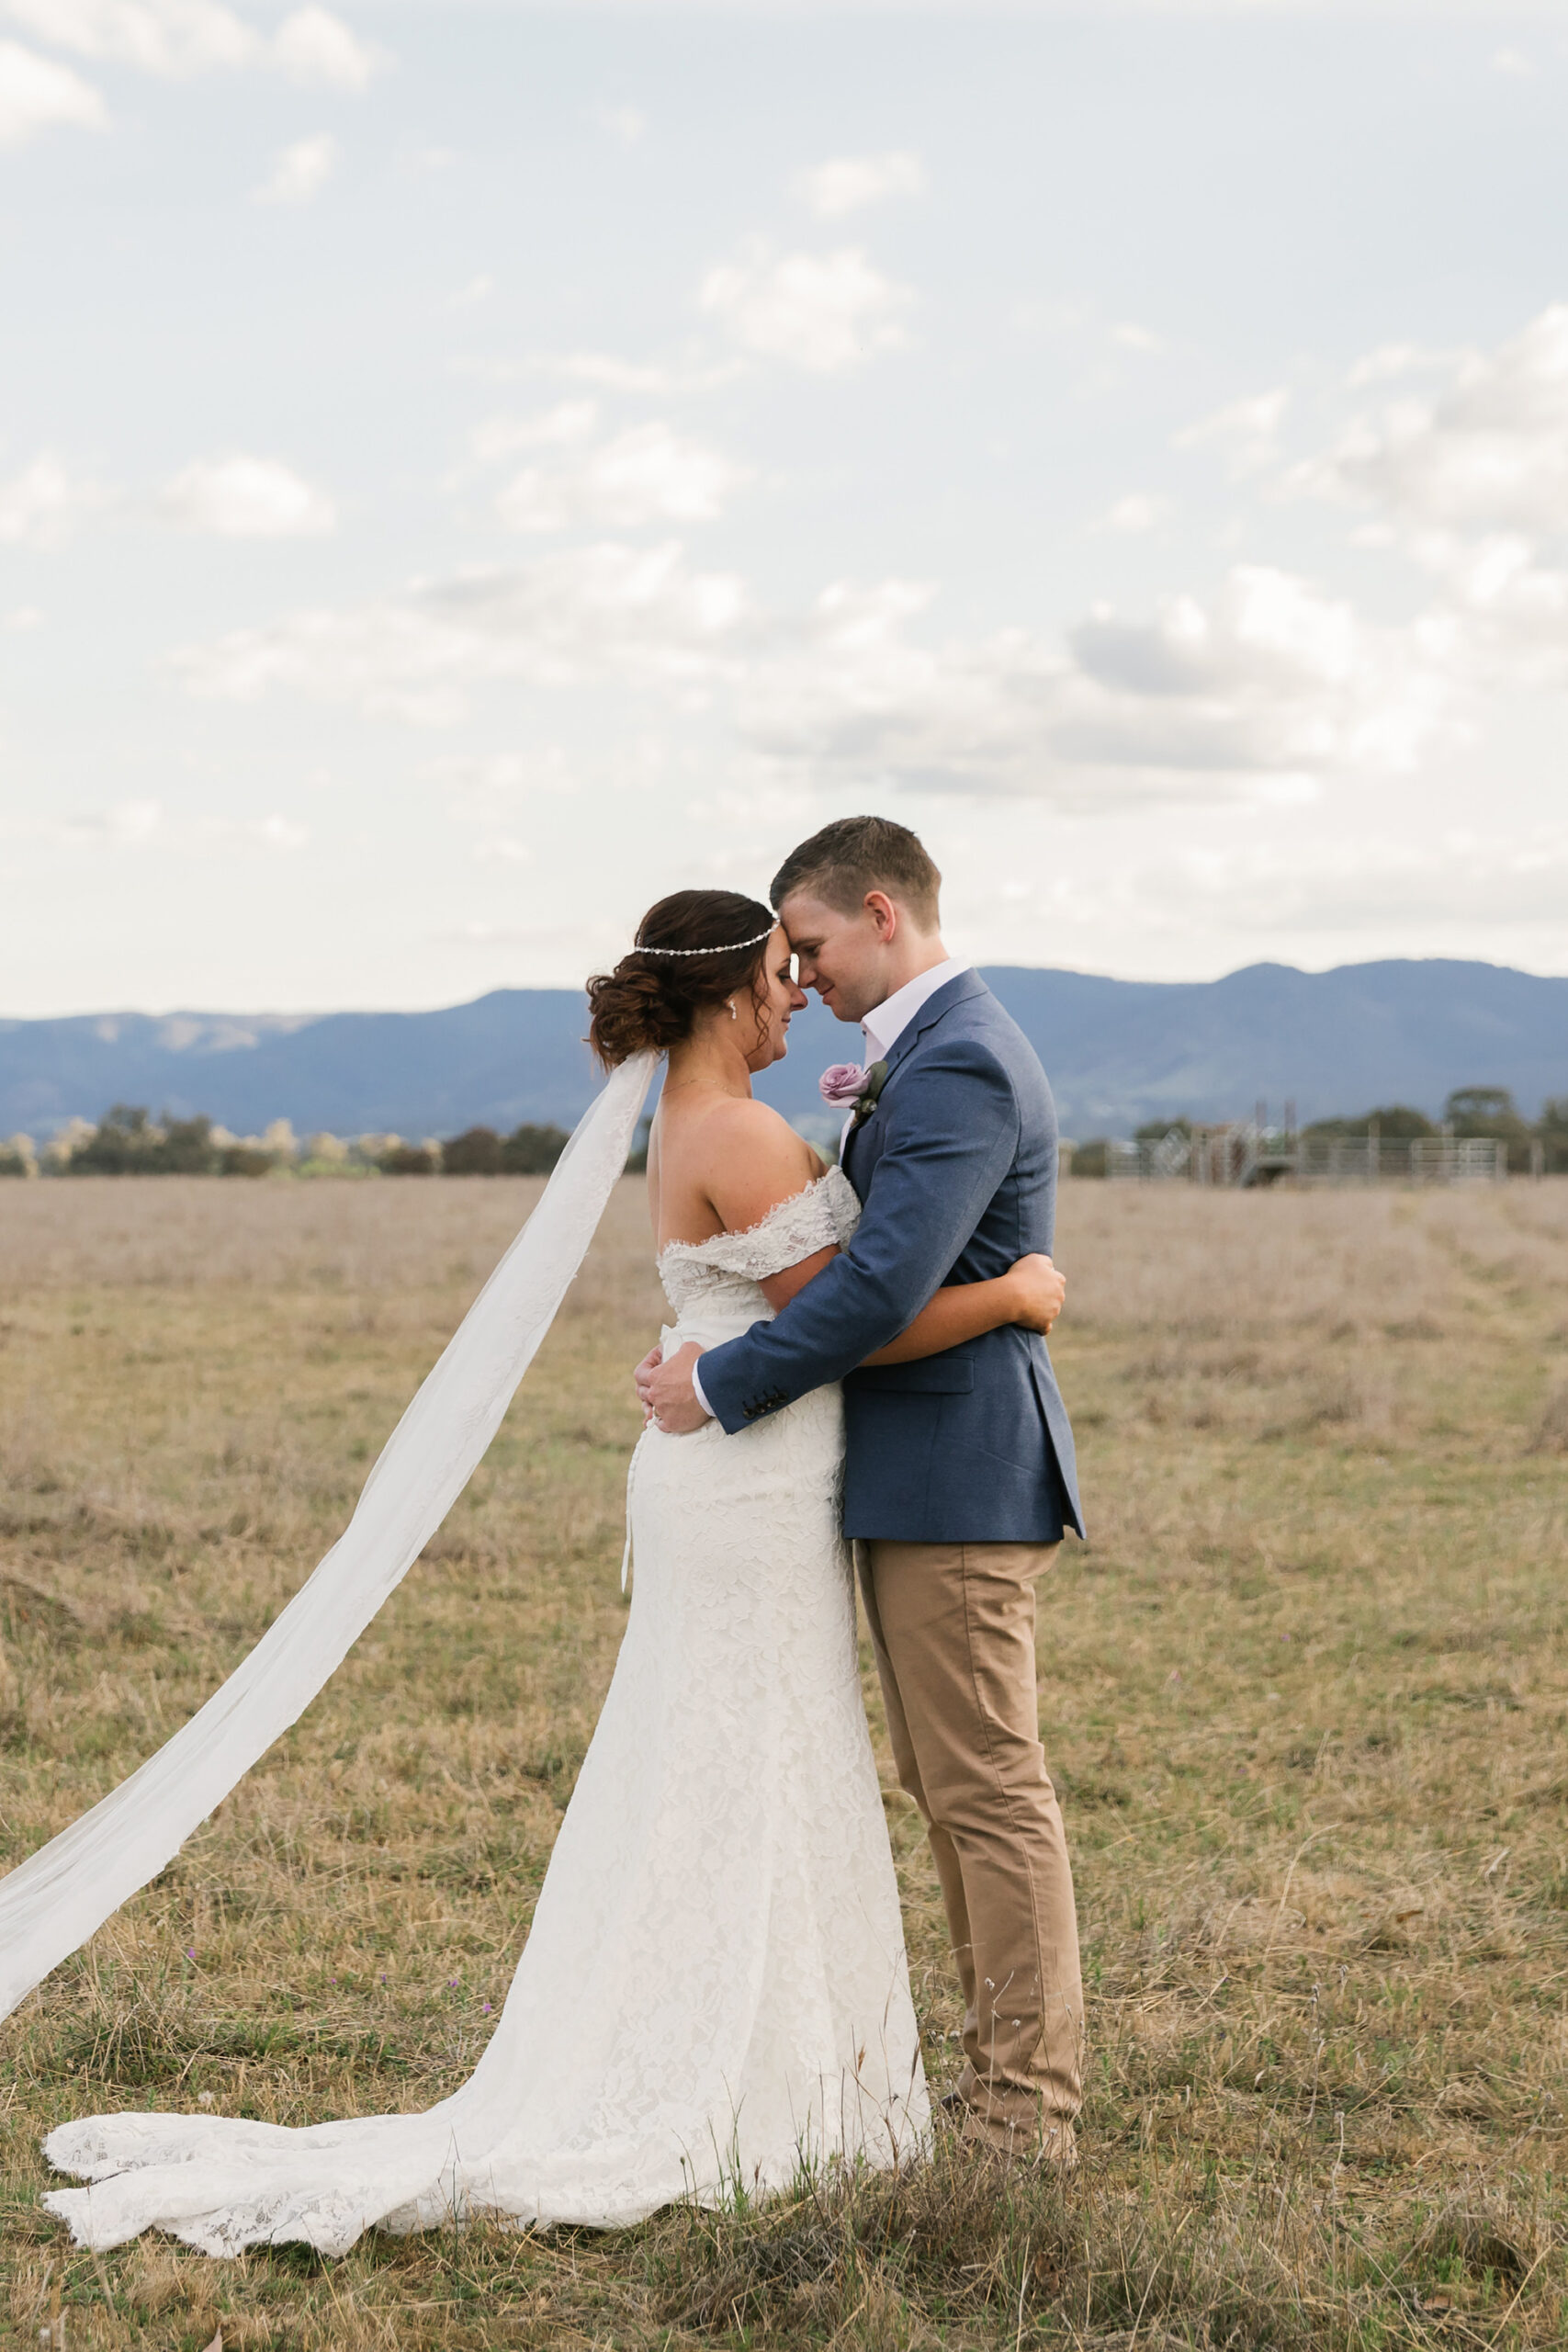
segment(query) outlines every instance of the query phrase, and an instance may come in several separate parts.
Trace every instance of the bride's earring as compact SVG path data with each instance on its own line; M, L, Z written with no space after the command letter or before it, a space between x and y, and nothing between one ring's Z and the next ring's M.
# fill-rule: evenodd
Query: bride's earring
M732 1020L738 1018L737 1009L733 997L726 1001Z

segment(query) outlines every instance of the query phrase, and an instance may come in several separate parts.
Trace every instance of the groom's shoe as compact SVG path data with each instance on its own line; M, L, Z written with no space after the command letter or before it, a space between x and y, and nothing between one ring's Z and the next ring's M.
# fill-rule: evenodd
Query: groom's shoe
M983 2117L956 2089L944 2095L937 2103L957 2127L963 2147L1010 2163L1035 2162L1065 2172L1076 2168L1078 2159L1073 2126L1064 2119L1025 2126Z
M1076 2169L1079 2159L1072 2126L1061 2121L1029 2132L987 2123L973 2113L965 2121L960 2140L964 2148L1005 2165L1033 2165L1064 2174Z

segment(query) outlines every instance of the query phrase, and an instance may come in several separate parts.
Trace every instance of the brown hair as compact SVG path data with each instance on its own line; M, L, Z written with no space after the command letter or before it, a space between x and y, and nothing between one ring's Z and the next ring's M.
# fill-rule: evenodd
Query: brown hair
M807 888L838 912L858 912L868 891L879 890L906 906L921 928L934 930L939 921L940 872L914 831L887 819L861 815L829 823L789 854L771 884L771 899L776 910L793 891Z
M776 922L769 908L739 893L723 890L687 889L664 898L647 912L637 929L636 947L608 974L591 978L587 985L591 1012L589 1044L606 1070L644 1050L664 1052L691 1035L697 1013L746 988L759 1012L766 999L762 975L766 945Z

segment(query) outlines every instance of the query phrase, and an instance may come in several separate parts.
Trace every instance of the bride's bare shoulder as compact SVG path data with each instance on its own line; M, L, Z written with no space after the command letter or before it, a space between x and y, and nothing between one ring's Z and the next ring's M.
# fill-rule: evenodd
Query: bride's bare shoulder
M754 1100L732 1100L716 1107L705 1122L700 1143L706 1190L728 1230L744 1229L757 1222L780 1201L801 1190L821 1172L821 1164L809 1144L775 1110Z
M717 1102L705 1112L700 1126L690 1138L692 1147L713 1165L744 1164L748 1166L807 1169L817 1159L809 1145L775 1109L753 1099L733 1098Z
M777 1110L755 1098L728 1097L716 1101L706 1115L705 1126L730 1145L758 1150L784 1143L803 1144L802 1139Z

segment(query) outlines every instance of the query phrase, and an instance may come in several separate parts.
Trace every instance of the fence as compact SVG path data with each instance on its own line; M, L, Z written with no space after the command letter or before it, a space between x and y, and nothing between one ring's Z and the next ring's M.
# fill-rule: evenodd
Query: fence
M1107 1149L1107 1175L1124 1181L1184 1181L1206 1186L1257 1188L1286 1179L1295 1183L1337 1186L1394 1182L1427 1185L1501 1182L1507 1175L1506 1146L1494 1139L1444 1136L1393 1141L1378 1136L1310 1137L1248 1121L1186 1132L1175 1127L1159 1139L1112 1143Z

